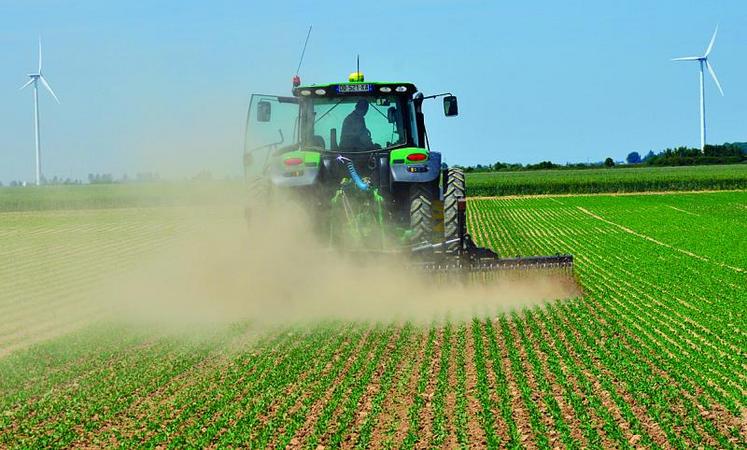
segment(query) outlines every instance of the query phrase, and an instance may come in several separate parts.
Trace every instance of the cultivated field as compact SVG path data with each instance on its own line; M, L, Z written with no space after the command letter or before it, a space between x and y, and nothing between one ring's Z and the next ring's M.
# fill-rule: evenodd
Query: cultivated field
M639 167L629 168L569 170L549 170L483 173L468 173L468 195L477 196L491 196L545 194L609 193L619 192L723 190L747 188L747 164L737 165L678 167Z
M188 207L139 207L136 202L111 202L64 210L46 209L50 204L33 199L13 200L7 191L0 221L0 447L169 446L176 448L208 446L394 448L457 447L617 447L736 448L747 444L747 192L474 199L469 201L469 223L477 240L506 255L566 252L576 255L576 274L584 292L581 297L505 313L482 313L467 321L448 320L427 326L395 322L339 322L257 329L250 320L169 335L103 320L105 300L122 288L112 277L164 249L183 230L199 228L205 216ZM228 224L242 220L241 212L218 207L209 214Z

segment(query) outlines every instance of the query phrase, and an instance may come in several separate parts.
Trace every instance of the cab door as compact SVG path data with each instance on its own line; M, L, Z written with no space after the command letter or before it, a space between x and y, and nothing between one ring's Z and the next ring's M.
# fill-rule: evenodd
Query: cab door
M294 97L287 97L259 94L252 94L246 121L244 153L244 163L245 179L249 182L268 177L273 154L276 149L283 146L289 146L298 143L298 131L299 109L298 99Z

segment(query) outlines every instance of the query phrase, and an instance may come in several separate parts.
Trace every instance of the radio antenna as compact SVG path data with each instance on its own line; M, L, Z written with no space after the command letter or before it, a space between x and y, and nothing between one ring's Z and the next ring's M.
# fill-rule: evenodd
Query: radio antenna
M303 47L299 62L297 67L296 74L297 76L299 73L300 69L305 53L309 39L312 30L312 26L310 24L307 34Z
M360 68L359 53L357 56L357 65L356 72L359 73L360 73Z

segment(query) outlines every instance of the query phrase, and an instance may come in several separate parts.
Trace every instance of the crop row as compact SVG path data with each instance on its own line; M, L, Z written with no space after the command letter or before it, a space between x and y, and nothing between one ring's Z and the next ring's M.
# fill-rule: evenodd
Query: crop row
M711 400L687 386L687 379L658 368L634 340L626 336L613 344L601 342L615 337L588 307L570 304L474 321L468 327L448 325L417 333L411 326L367 329L357 326L326 328L296 334L278 333L232 357L221 353L217 344L186 348L158 342L127 347L43 394L18 395L6 406L0 441L7 446L76 446L105 445L138 446L271 445L382 446L416 447L480 442L491 448L519 445L586 447L642 445L687 447L693 445L736 446L740 438L723 415L709 416L701 400ZM412 374L401 370L404 355L424 351ZM444 363L449 345L463 366L434 369L433 362ZM393 420L387 407L405 399L406 409ZM449 397L454 397L454 408L445 408ZM478 374L474 385L468 373ZM472 397L478 401L479 408L473 409Z
M0 187L0 212L26 211L77 210L108 210L120 208L141 208L228 204L236 204L240 202L244 193L242 182L228 181L218 181L207 183L172 182L154 183L106 184L55 186Z
M603 448L619 447L738 448L746 445L741 423L747 403L747 320L742 313L747 286L738 258L721 265L714 252L698 251L674 229L652 225L634 211L652 206L625 200L629 213L616 208L617 196L605 200L576 198L470 200L470 226L476 238L508 255L569 252L576 256L576 276L584 291L582 297L518 311L480 316L466 322L435 323L427 327L397 323L337 323L263 331L258 335L252 324L241 323L206 336L186 339L124 329L90 328L0 358L0 447L168 446L176 448L207 446L409 448L461 446ZM712 211L733 207L735 194L709 194L703 200ZM695 226L729 227L731 218L700 220L684 213L678 224L691 218ZM657 196L659 202L673 202L669 196ZM697 200L689 200L691 211L697 211Z
M727 165L722 166L670 167L653 167L572 170L548 170L508 172L469 173L467 178L468 196L494 196L548 194L581 194L618 192L726 190L747 188L747 165Z
M480 226L500 228L498 235L514 235L518 253L568 251L576 253L578 274L590 301L564 304L566 320L580 313L584 320L559 324L574 329L588 340L596 358L604 357L607 350L615 353L601 368L622 380L631 399L641 403L645 418L657 424L671 445L680 446L707 443L724 447L739 437L736 425L745 403L744 355L739 349L744 347L744 319L731 313L744 299L744 273L722 266L715 261L707 262L627 232L585 214L575 207L563 207L554 202L552 207L536 208L536 202L516 201L511 208L492 209L488 203L477 208L492 211L478 219ZM725 291L721 288L726 282L735 289ZM546 229L548 233L535 233L536 229ZM487 231L482 238L491 239Z
M0 355L95 322L113 302L107 302L120 283L114 276L135 268L161 250L172 244L175 236L192 226L184 213L121 209L113 210L18 213L0 213L0 258L6 262L0 272L0 314L3 318L0 328Z

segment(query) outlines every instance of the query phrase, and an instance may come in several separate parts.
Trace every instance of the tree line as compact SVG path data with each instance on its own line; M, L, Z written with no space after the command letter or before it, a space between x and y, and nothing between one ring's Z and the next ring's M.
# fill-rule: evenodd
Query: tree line
M132 178L125 174L118 178L109 173L89 173L87 177L87 184L110 184L121 183L144 182L155 182L160 181L160 175L155 172L144 172L138 173ZM76 178L64 178L56 176L49 178L42 176L40 180L42 185L79 185L86 184L83 180ZM34 183L16 180L10 180L7 185L11 187L31 186ZM4 184L0 182L0 188Z
M509 163L499 161L493 164L477 164L473 166L458 166L466 172L489 172L570 169L611 168L619 165L632 166L646 165L653 166L679 166L721 164L735 164L747 162L747 143L727 143L720 145L706 145L703 152L699 149L686 147L668 148L657 153L650 151L644 156L635 151L629 153L624 161L615 161L611 156L602 161L587 163L571 163L559 164L548 160L533 164Z
M642 158L637 152L633 152L629 153L626 159L628 164L643 164L655 166L676 166L697 165L720 164L737 164L747 161L747 143L727 143L720 145L706 145L703 151L699 149L686 147L668 148L656 154L651 151Z

